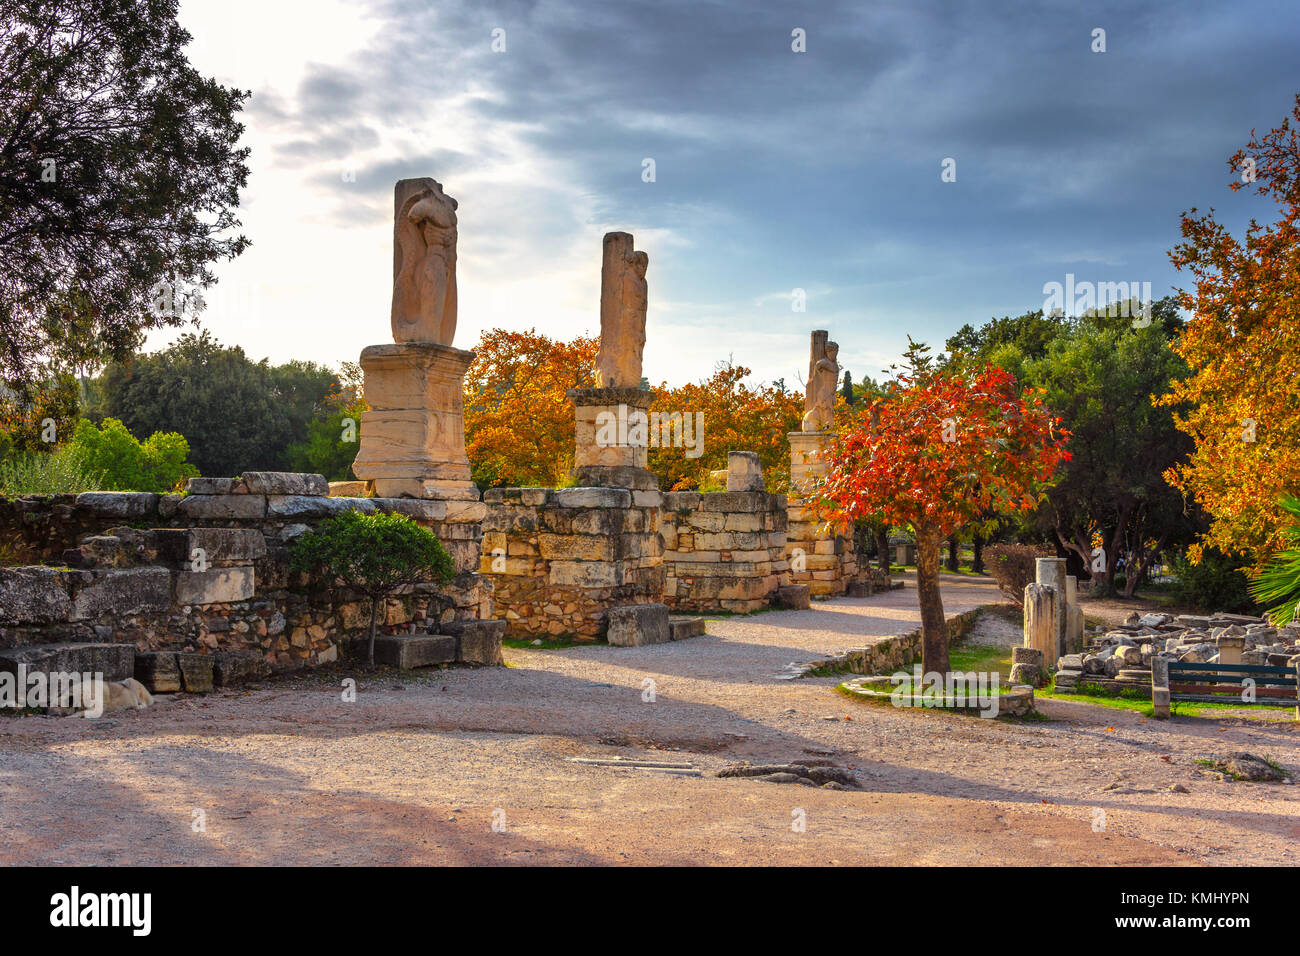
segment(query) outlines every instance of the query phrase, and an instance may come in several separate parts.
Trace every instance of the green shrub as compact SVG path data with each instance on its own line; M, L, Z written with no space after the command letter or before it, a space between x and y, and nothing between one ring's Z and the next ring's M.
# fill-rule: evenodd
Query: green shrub
M1193 565L1183 555L1176 555L1170 562L1170 569L1174 578L1171 594L1176 605L1208 611L1222 611L1232 613L1257 613L1258 609L1248 590L1246 571L1249 565L1245 558L1226 555L1216 549L1205 548L1199 564Z
M0 463L0 495L11 497L35 495L74 494L103 488L103 475L90 466L83 451L75 446L66 446L50 452L16 452Z
M71 442L73 448L79 449L88 468L103 475L101 488L106 490L156 492L168 492L177 488L184 480L199 475L198 468L185 462L190 450L186 439L176 432L155 432L142 444L118 419L106 418L100 428L88 420L79 420Z
M367 662L373 665L379 601L401 586L429 580L445 582L454 575L454 563L435 534L404 515L392 514L365 514L355 511L348 511L323 521L315 529L301 535L289 546L294 570L318 575L330 584L337 582L365 594L371 601Z

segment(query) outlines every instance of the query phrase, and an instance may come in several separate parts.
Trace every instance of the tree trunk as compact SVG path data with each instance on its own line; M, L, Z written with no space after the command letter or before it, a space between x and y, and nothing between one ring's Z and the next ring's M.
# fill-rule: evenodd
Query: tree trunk
M982 557L983 540L982 535L977 532L973 537L973 550L972 569L976 574L983 573L985 569Z
M923 647L922 652L923 670L927 673L947 674L950 670L948 641L939 580L939 567L942 536L937 530L917 529L917 585L922 624Z
M958 554L959 544L955 534L948 540L948 551L946 565L948 571L956 574L959 570L959 561Z
M378 597L371 596L371 609L367 661L368 666L374 667L375 662L374 651L377 623L377 619Z
M891 564L888 529L882 528L876 532L876 537L878 556L878 563L879 569L888 575Z

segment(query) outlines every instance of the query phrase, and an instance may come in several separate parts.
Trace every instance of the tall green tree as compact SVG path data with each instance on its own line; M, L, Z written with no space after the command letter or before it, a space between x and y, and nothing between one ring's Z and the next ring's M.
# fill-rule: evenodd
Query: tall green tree
M246 470L288 470L290 445L307 439L309 422L338 384L333 372L305 362L273 367L265 360L253 363L239 347L223 347L206 332L186 334L162 352L135 355L129 362L111 364L94 384L95 405L86 411L90 418L114 417L121 420L136 437L157 432L180 432L190 443L190 460L206 475L236 475Z
M235 118L248 94L199 75L183 50L191 36L177 23L177 0L0 0L0 377L12 383L40 378L44 362L59 356L75 365L104 358L126 358L148 329L185 322L187 293L214 280L211 263L239 255L249 242L235 233L239 190L246 185L248 150L237 145L244 128Z
M1043 390L1046 402L1073 435L1070 447L1074 458L1062 466L1042 505L1028 521L1030 531L1043 532L1067 552L1075 553L1104 591L1113 591L1119 559L1128 556L1123 593L1130 596L1151 563L1164 550L1192 542L1198 515L1164 479L1163 472L1188 456L1192 444L1175 426L1172 410L1152 407L1151 397L1166 391L1170 382L1187 371L1184 363L1168 346L1184 322L1173 298L1154 301L1145 317L1135 303L1112 314L1097 310L1077 319L1041 315L1041 311L991 321L977 330L968 325L946 343L955 364L989 361L1014 375L1022 384Z

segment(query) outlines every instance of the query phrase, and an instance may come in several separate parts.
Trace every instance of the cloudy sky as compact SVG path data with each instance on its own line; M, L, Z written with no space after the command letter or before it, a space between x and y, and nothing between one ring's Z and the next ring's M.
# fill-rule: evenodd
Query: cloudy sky
M223 342L276 362L300 357L333 365L390 338L392 186L399 177L433 176L459 201L459 347L471 348L484 328L537 329L557 338L598 331L601 236L614 228L632 232L650 260L645 374L656 384L701 378L727 357L753 369L756 380L802 381L809 329L827 328L854 377L879 376L913 337L937 346L962 324L1041 307L1047 282L1149 282L1157 298L1180 281L1166 257L1184 209L1213 206L1233 226L1270 212L1259 200L1227 191L1227 158L1250 134L1279 124L1300 88L1300 5L1293 2L872 2L505 2L413 0L181 0L181 21L194 36L190 57L200 70L253 93L245 115L252 173L240 215L253 246L236 262L221 265L203 322ZM794 289L806 292L806 312L791 309ZM954 160L956 182L941 180L946 159ZM793 51L795 29L805 31L806 52ZM1093 52L1096 29L1104 29L1105 52ZM642 179L646 159L654 161L654 182Z

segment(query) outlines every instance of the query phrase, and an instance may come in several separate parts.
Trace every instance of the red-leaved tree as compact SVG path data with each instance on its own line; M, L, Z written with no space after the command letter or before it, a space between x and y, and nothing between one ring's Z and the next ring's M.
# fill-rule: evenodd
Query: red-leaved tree
M939 584L940 549L944 538L988 511L1007 513L1031 510L1038 504L1043 484L1069 455L1064 447L1069 437L1035 392L1021 391L1012 375L991 365L967 370L939 367L928 354L929 347L912 343L886 394L870 399L847 428L827 449L828 473L817 489L816 505L820 518L838 526L863 518L914 529L918 546L918 590L923 636L924 671L945 674L950 670L947 633Z

